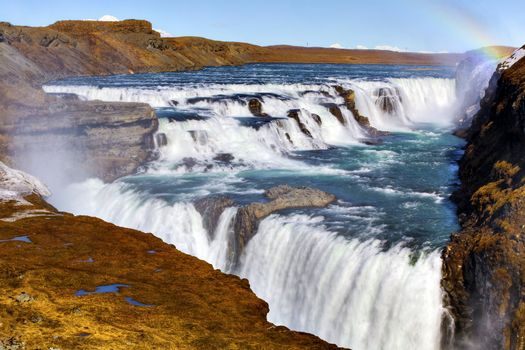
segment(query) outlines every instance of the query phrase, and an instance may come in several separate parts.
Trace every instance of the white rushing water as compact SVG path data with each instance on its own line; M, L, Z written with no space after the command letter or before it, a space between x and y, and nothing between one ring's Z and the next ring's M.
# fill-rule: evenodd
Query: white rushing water
M373 239L363 242L356 239L348 240L323 228L322 219L298 215L284 217L272 215L261 222L258 233L249 243L241 264L241 276L247 278L257 295L268 302L270 306L269 321L286 325L294 329L313 333L331 342L356 349L439 349L440 325L443 309L440 285L441 261L438 253L423 254L415 263L411 263L412 253L409 249L398 246L382 252L380 241Z
M208 261L216 268L248 278L255 293L270 304L269 321L298 330L311 332L329 341L358 350L371 349L438 349L443 308L440 285L441 263L438 252L423 253L417 260L412 255L412 250L398 245L383 251L380 240L370 239L364 241L346 238L324 227L322 217L272 215L261 222L257 234L248 244L238 266L233 267L230 252L236 208L228 208L222 214L212 236L205 231L201 216L190 201L183 200L170 204L166 200L130 189L122 182L107 184L95 179L72 185L51 200L61 210L96 216L119 225L153 233L182 251ZM160 159L148 167L146 175L153 176L177 173L217 171L230 173L232 164L221 164L213 159L219 154L231 154L236 172L240 169L293 169L304 170L312 167L289 157L292 151L326 149L333 145L357 145L368 136L343 105L344 101L330 85L284 84L244 84L211 85L147 88L46 85L45 91L55 93L74 93L87 100L144 102L158 108L176 106L177 110L197 113L202 117L174 122L165 117L160 120L160 131L166 135L167 144L159 149ZM343 86L355 90L358 111L370 119L371 125L381 130L408 131L422 123L430 123L439 127L449 127L455 119L451 109L457 104L454 79L428 78L411 78L369 82L357 80L342 82ZM257 95L262 104L263 112L278 119L257 128L243 126L237 117L251 117L245 100L219 97L237 94ZM287 117L288 110L299 110L298 118L312 136L305 135L296 121ZM344 122L340 122L327 108L326 103L339 104ZM385 104L392 107L387 111L383 108ZM195 101L196 97L209 98Z
M162 161L173 163L189 157L202 161L211 159L218 153L231 153L239 162L256 167L293 167L295 163L285 156L293 151L304 150L326 149L333 145L357 144L368 135L356 121L333 86L325 85L290 84L286 85L272 84L251 85L247 84L236 84L218 85L176 86L155 88L76 86L50 85L44 88L48 93L74 93L84 99L111 101L143 102L159 108L175 105L178 110L200 114L199 120L189 119L171 123L168 119L162 118L159 131L167 135L168 145L160 149ZM435 78L410 78L371 82L355 80L342 83L343 87L356 91L356 106L362 115L368 117L372 126L380 130L391 131L408 131L422 123L429 123L439 127L449 127L454 121L452 110L456 104L455 80L451 79ZM278 119L257 128L243 127L238 117L251 117L252 121L262 121L262 117L252 117L248 108L248 98L241 95L256 96L262 103L263 112ZM287 117L289 110L298 110L298 118L312 136L305 135L296 121ZM344 125L330 112L328 106L338 105L344 120ZM391 106L392 111L386 111L380 106L384 104ZM242 96L239 98L224 98L224 96ZM197 166L194 170L201 171L202 167Z

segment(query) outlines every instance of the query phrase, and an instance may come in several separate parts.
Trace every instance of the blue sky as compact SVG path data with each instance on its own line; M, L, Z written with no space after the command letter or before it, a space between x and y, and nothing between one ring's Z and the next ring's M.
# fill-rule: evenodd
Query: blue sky
M244 0L142 1L98 0L85 1L61 0L0 0L0 20L18 24L37 26L47 25L61 19L97 19L104 15L111 15L121 19L132 18L149 20L156 27L177 36L194 35L220 40L248 42L263 45L284 44L318 46L329 46L336 43L345 48L366 47L391 47L410 51L459 52L490 44L520 46L525 43L525 0L358 0Z

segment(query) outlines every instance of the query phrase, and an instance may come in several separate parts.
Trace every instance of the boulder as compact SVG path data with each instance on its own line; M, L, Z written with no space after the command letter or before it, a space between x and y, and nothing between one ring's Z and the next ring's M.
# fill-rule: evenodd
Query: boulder
M252 115L260 117L268 117L268 114L262 112L262 103L259 99L253 98L249 100L248 105L249 111L250 111Z

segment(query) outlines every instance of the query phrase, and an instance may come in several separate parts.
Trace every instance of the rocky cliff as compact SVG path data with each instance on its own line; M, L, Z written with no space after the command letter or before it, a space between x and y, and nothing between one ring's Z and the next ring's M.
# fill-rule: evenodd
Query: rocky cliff
M457 320L446 328L455 333L455 346L491 349L521 349L525 348L525 247L525 238L523 234L525 226L525 113L525 59L521 59L509 68L495 73L471 127L468 131L466 151L460 162L461 187L455 194L462 230L452 236L451 242L443 252L443 284L451 311Z

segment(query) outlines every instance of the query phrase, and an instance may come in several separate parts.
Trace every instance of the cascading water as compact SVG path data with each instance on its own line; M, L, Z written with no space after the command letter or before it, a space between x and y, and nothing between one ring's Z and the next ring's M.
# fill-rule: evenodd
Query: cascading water
M440 338L439 330L442 313L440 282L441 261L437 252L425 253L415 262L411 250L398 245L387 251L382 251L381 242L373 239L362 242L357 239L347 240L320 226L324 218L296 215L286 217L270 216L261 223L258 233L250 243L243 260L240 275L250 280L254 291L271 305L269 320L278 324L285 324L292 328L314 333L331 342L360 349L437 349Z
M453 206L447 200L455 179L455 165L461 141L443 131L456 117L452 109L458 104L452 71L442 68L415 69L411 67L320 65L254 65L242 67L211 68L196 72L87 78L78 78L47 85L48 93L76 93L82 98L112 101L146 102L157 108L161 133L166 134L167 144L159 148L159 159L146 167L144 172L107 185L96 179L69 186L52 198L52 203L63 210L97 216L120 225L151 232L185 252L206 260L221 270L248 278L254 291L270 305L269 321L299 330L310 332L337 344L358 349L438 349L443 308L441 299L439 251L457 225ZM336 195L339 201L324 209L304 209L272 215L261 221L253 239L249 241L236 266L231 255L237 207L261 200L263 190L282 183L317 187ZM192 203L211 194L228 195L236 204L221 213L212 232L207 232L201 215ZM335 86L354 90L356 107L376 129L394 131L372 147L359 142L370 137L354 118ZM263 115L255 117L249 108L252 100L259 100Z

